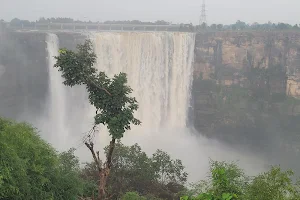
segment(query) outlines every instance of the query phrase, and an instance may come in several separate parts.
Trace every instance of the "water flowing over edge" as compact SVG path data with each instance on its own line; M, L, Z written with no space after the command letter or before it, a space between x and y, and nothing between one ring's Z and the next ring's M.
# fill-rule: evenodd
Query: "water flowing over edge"
M133 89L133 94L139 103L139 109L135 115L143 122L142 128L147 128L158 129L162 127L178 127L182 128L186 127L187 117L187 113L190 101L190 91L193 74L193 54L195 38L193 33L174 33L170 32L152 33L139 33L129 32L113 33L105 32L103 33L94 33L92 38L97 58L97 70L106 72L110 78L115 74L122 72L127 73L128 79L128 83Z
M122 142L128 145L139 143L146 152L151 154L158 148L167 151L172 157L182 159L188 170L193 176L191 180L195 181L204 176L208 168L208 158L224 160L241 158L241 165L252 168L256 172L263 164L257 160L254 156L235 151L215 141L209 140L201 136L195 136L187 126L188 114L188 109L190 105L191 91L191 86L193 75L193 63L195 36L189 33L155 32L140 33L130 32L104 32L88 34L92 40L97 58L96 68L100 71L105 71L111 77L118 72L125 72L128 76L128 83L133 89L133 94L139 102L139 109L136 113L136 117L142 121L142 126L135 127L126 133ZM62 79L59 72L53 66L55 62L53 56L57 55L59 44L56 34L49 34L47 38L50 84L49 102L47 104L48 111L45 119L42 119L42 130L48 129L47 131L51 136L53 143L65 148L76 147L82 147L82 135L92 127L95 109L89 105L86 91L83 87L67 88L62 84ZM100 150L107 145L110 139L106 128L102 126L97 139L98 146ZM88 160L89 154L86 148L82 148L78 153L83 160Z

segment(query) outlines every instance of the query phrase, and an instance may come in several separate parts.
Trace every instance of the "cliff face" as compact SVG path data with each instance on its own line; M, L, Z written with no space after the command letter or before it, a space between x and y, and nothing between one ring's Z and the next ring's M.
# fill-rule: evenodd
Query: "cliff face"
M233 144L241 144L260 151L278 153L276 150L285 150L279 152L298 152L300 148L298 136L300 127L296 121L300 119L300 32L215 32L213 33L198 33L196 37L195 54L195 65L193 91L194 107L194 124L197 130L211 137L216 137Z
M39 115L45 106L43 102L46 102L47 95L49 87L48 58L46 39L47 34L40 32L19 32L0 30L0 106L0 115L6 117L16 119L20 119L20 115L22 120L28 120L29 115ZM76 45L84 40L83 36L79 34L58 33L61 43L61 47L66 47L71 49L75 49ZM24 117L21 115L24 113L28 113Z
M41 108L41 103L44 99L44 96L40 94L47 91L47 82L43 81L48 78L47 68L40 66L47 66L47 63L45 59L46 55L45 40L45 35L37 33L19 34L15 32L2 32L0 40L0 60L1 76L0 80L1 110L1 115L3 116L15 118L18 112L25 112L25 109L31 109L36 111Z
M273 91L277 93L286 92L289 96L300 98L300 32L215 32L213 33L198 33L196 37L195 60L195 76L196 78L200 77L204 79L213 79L213 76L224 85L231 85L235 83L241 82L246 79L245 73L250 67L259 68L273 68L278 67L287 77L273 76L270 85Z

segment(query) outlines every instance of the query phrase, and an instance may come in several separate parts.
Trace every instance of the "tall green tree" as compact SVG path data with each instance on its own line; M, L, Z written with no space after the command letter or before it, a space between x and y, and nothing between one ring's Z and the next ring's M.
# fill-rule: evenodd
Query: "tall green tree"
M60 55L55 57L57 61L54 67L57 67L62 73L62 77L65 79L63 83L68 86L85 85L86 88L89 94L89 102L96 108L96 112L93 131L97 125L102 124L107 126L111 139L106 158L106 161L102 164L99 156L99 152L95 152L93 140L85 141L85 144L91 152L98 169L99 177L98 199L104 199L106 196L106 189L107 181L112 165L112 156L115 146L116 140L122 138L126 130L131 129L131 124L138 125L142 122L134 117L134 113L138 108L138 104L135 98L130 96L132 89L127 84L127 77L125 73L120 73L109 79L104 72L98 72L94 66L96 62L96 56L92 49L92 44L90 40L86 40L84 44L77 46L77 52L66 49L62 49L59 51Z

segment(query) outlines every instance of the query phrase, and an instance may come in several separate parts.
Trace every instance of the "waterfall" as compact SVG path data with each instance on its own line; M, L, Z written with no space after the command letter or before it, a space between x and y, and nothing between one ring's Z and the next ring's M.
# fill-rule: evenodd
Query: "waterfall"
M137 100L139 104L139 109L136 114L136 117L141 120L143 129L175 128L182 128L186 127L188 110L190 99L190 92L193 69L193 56L195 39L194 34L190 33L158 32L146 32L142 33L136 32L106 32L102 33L95 33L93 38L95 50L97 57L97 67L99 71L105 71L110 78L117 73L123 72L127 73L128 79L128 84L133 88L133 95Z
M173 158L181 159L192 176L189 180L194 181L204 178L208 167L208 158L219 160L228 160L241 159L241 165L255 172L262 168L262 161L246 152L239 152L216 141L210 140L198 134L193 134L191 130L187 125L191 94L191 86L193 75L193 66L195 37L193 33L157 32L102 32L89 34L92 40L97 58L95 66L98 70L106 72L109 77L121 72L127 73L128 83L133 90L133 96L138 100L139 108L135 114L142 122L142 126L134 126L131 130L126 132L122 141L126 145L137 143L149 154L153 153L157 148L169 152ZM62 84L63 80L59 71L53 67L56 61L53 57L57 55L59 46L58 37L54 34L47 34L47 44L49 67L49 89L46 118L41 120L41 131L52 136L48 141L54 144L56 148L66 150L66 148L83 146L82 141L83 132L87 132L92 127L95 109L89 104L85 88L81 86L73 88L67 87ZM101 126L95 147L103 153L102 149L109 143L110 138L106 127ZM82 161L90 161L91 157L88 149L83 147L76 152Z
M237 152L229 147L227 147L216 141L208 139L198 134L193 134L192 130L187 125L191 94L191 85L193 77L193 65L195 38L193 33L161 32L103 32L90 35L94 45L94 50L97 56L97 62L96 66L99 71L104 71L110 77L120 72L127 72L128 79L128 83L133 89L133 96L137 99L139 106L136 117L141 120L142 125L133 127L132 131L127 131L121 141L127 145L131 145L137 143L149 154L153 153L158 148L168 152L172 157L181 159L187 168L187 171L193 176L188 179L191 181L196 181L204 177L209 166L209 158L220 160L228 160L241 159L241 165L244 165L251 170L256 171L263 164L255 156L242 152ZM100 147L104 142L108 144L107 130L103 127L100 133Z
M59 46L59 40L56 34L48 33L46 40L48 56L49 78L49 90L47 108L48 108L47 113L48 113L47 118L47 133L49 133L50 138L50 142L54 143L60 148L64 146L67 141L67 137L69 136L66 121L68 114L66 111L67 104L66 99L66 87L62 84L63 80L61 76L61 72L59 72L57 68L54 68L54 64L56 63L55 56L58 56Z

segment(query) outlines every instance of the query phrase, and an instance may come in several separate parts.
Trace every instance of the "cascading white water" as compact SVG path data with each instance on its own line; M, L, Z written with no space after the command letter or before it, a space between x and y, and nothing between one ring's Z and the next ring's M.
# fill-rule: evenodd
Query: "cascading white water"
M96 33L94 36L94 44L97 57L97 67L99 71L105 71L111 78L115 73L125 72L128 76L128 83L133 89L133 94L139 103L139 109L135 115L143 122L142 129L158 129L163 127L168 128L186 128L188 106L190 101L190 89L192 78L192 70L194 46L195 41L194 34L190 33L158 32L146 32L142 33L134 32L121 32L119 33L107 32L105 33Z
M128 84L133 88L133 96L135 96L139 104L139 109L136 113L136 117L142 121L142 125L127 132L121 142L129 145L138 142L147 153L152 153L159 148L164 150L171 154L172 157L182 159L187 167L188 172L192 174L191 181L195 181L204 177L208 167L208 159L227 160L241 159L241 165L246 167L250 172L256 172L260 170L263 163L254 156L246 153L237 152L233 149L227 147L215 141L209 140L201 136L192 135L190 130L186 125L191 94L191 84L193 76L193 68L194 46L195 41L194 34L190 33L158 32L104 32L100 33L96 33L91 36L94 43L94 47L97 58L97 70L106 72L110 78L115 74L121 72L127 73L128 77ZM109 140L107 131L104 127L100 132L100 146L107 145Z
M48 110L47 111L48 115L47 116L48 119L46 123L48 123L47 127L47 131L51 137L49 142L55 143L59 148L63 147L67 140L68 134L67 132L68 128L66 124L66 120L69 114L66 111L67 104L66 103L66 87L62 84L63 80L60 73L57 68L54 68L54 64L56 63L55 56L58 56L59 46L59 40L56 34L48 33L46 39L48 56L49 82L49 94L47 106Z
M237 152L215 141L209 140L201 136L192 135L190 129L187 128L188 109L191 95L191 85L193 74L194 34L190 33L155 32L104 32L91 34L97 59L96 67L100 71L105 71L109 77L121 72L128 73L128 84L133 88L133 95L138 100L139 106L136 117L142 121L142 125L134 127L124 135L122 142L128 145L138 143L148 153L152 153L159 148L169 152L172 157L181 159L187 167L187 171L191 174L190 181L195 181L204 177L208 167L208 158L223 160L241 159L241 166L256 172L261 169L262 163L254 156L245 153ZM89 105L86 92L82 87L73 88L65 87L60 72L54 67L55 61L53 57L58 54L59 42L56 34L48 34L47 42L50 84L49 101L46 105L48 114L45 119L41 119L39 127L42 131L52 136L49 140L57 148L66 150L66 148L82 146L81 135L92 127L95 109ZM97 147L100 150L109 143L110 138L105 127L101 127ZM90 160L89 152L85 147L76 152L84 161Z

